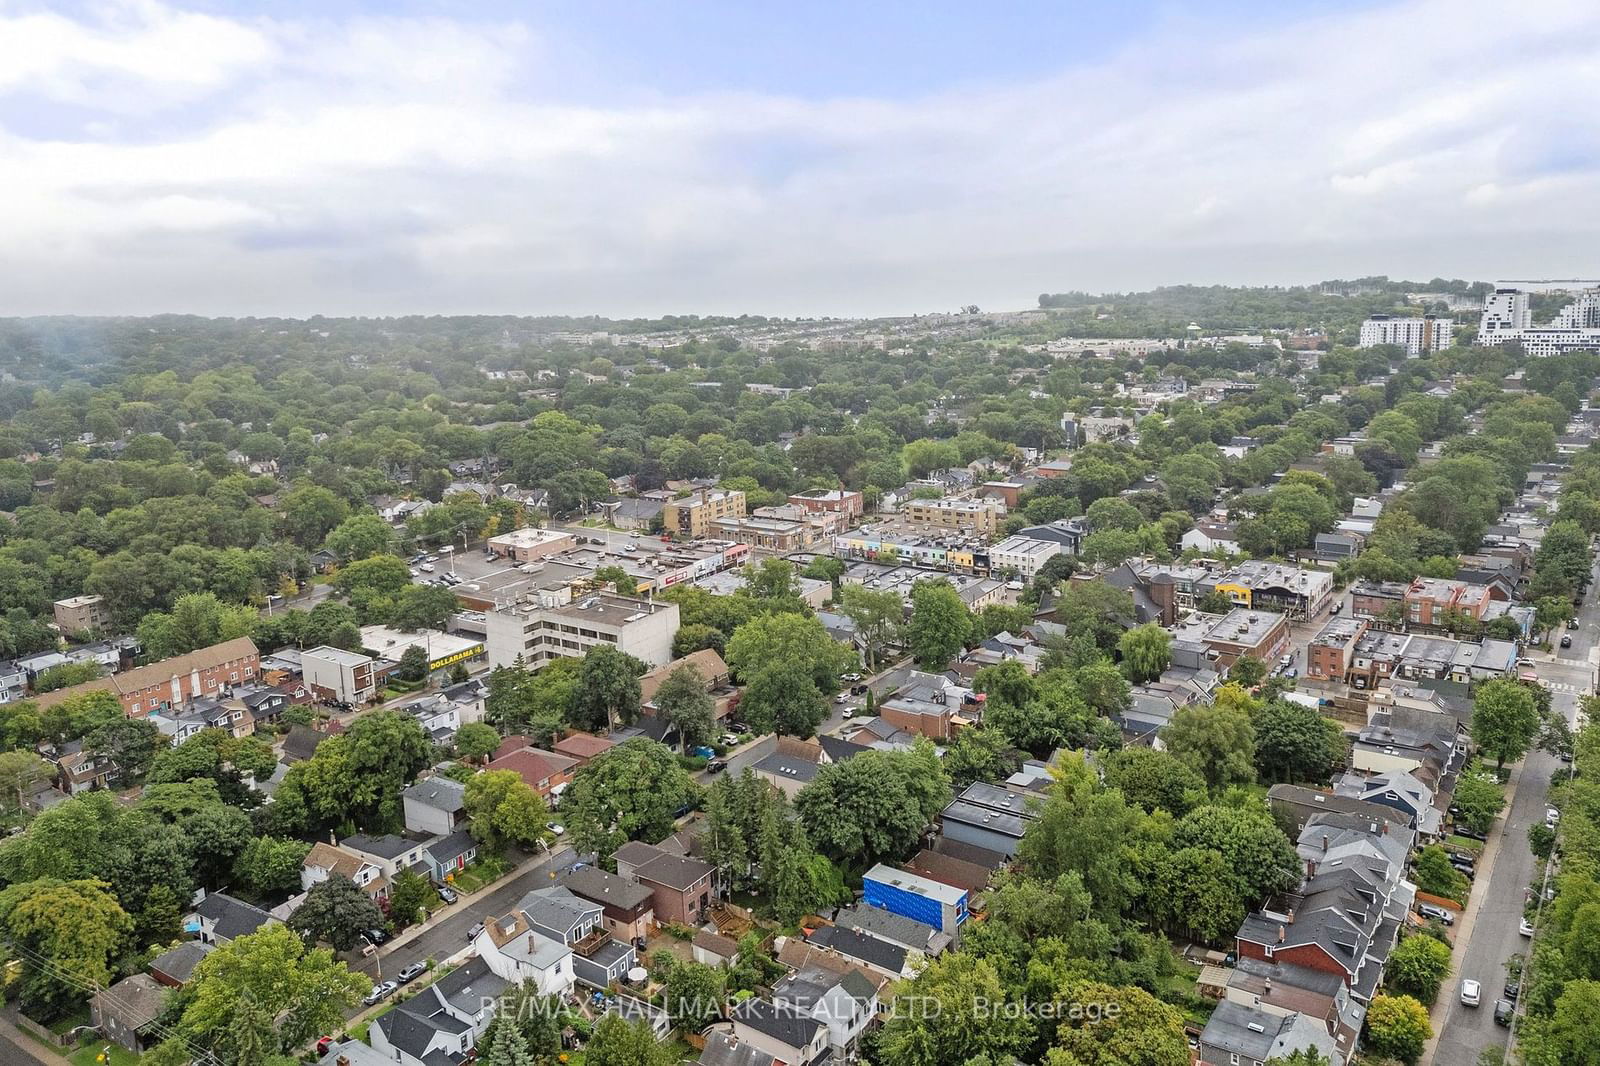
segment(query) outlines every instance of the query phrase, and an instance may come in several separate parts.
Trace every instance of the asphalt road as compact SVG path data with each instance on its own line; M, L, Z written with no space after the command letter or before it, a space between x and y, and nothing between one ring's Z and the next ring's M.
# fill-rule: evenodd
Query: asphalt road
M1446 1005L1432 1066L1475 1066L1484 1047L1506 1047L1510 1032L1493 1021L1493 1004L1503 996L1507 961L1515 954L1527 955L1532 942L1518 931L1536 864L1527 844L1528 827L1544 820L1549 780L1565 764L1542 752L1531 752L1523 761L1515 800L1500 820L1498 852L1487 883L1474 886L1474 893L1483 892L1468 944L1456 946L1456 971L1440 994ZM1592 590L1579 613L1580 630L1572 632L1574 646L1551 657L1536 657L1538 675L1552 690L1552 706L1574 722L1579 696L1593 689L1595 677L1594 659L1600 628L1600 610ZM1470 1009L1459 1002L1459 980L1474 978L1483 984L1482 1006Z
M515 876L489 893L448 908L453 913L409 942L375 958L356 959L350 965L378 981L380 968L383 979L390 979L406 966L429 959L443 959L460 951L467 945L467 933L476 924L507 913L528 891L551 884L558 875L578 860L572 848L561 844L545 858L524 868ZM358 1008L351 1017L367 1008Z

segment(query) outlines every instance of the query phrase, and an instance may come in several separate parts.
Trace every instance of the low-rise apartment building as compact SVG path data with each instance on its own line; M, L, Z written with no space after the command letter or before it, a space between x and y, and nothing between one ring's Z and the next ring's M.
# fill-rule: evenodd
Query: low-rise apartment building
M373 698L377 694L379 681L375 660L364 654L324 645L301 651L302 679L317 700L360 705Z
M1240 607L1222 615L1195 611L1171 629L1176 642L1202 645L1215 654L1213 669L1225 673L1238 659L1249 656L1270 665L1287 650L1290 632L1287 616L1273 611Z
M678 605L599 591L574 601L570 587L541 590L536 597L485 614L485 642L491 666L510 666L520 658L533 671L558 658L582 658L592 646L610 645L653 666L661 666L672 660L672 642L680 623Z
M1006 513L1004 503L1000 499L979 497L975 498L941 499L930 500L914 499L907 502L904 509L905 517L912 521L989 536L995 534Z
M1227 598L1237 606L1277 611L1294 618L1315 618L1331 604L1333 596L1333 575L1328 572L1311 570L1281 564L1252 560L1238 564L1212 581L1209 587Z
M80 693L92 691L108 691L117 697L126 716L138 717L184 705L193 700L205 697L217 698L234 687L255 679L259 672L259 653L250 638L241 637L144 666L36 696L39 709L43 710Z
M740 490L701 489L689 496L664 503L661 515L663 527L667 532L682 538L698 538L712 535L717 521L722 519L742 518L747 514L746 494Z
M839 513L851 518L857 518L864 513L864 498L862 492L840 489L832 490L817 490L792 494L788 498L788 502L812 512L828 512Z
M110 608L100 595L81 595L54 601L53 612L56 624L63 633L74 634L109 631L113 623Z

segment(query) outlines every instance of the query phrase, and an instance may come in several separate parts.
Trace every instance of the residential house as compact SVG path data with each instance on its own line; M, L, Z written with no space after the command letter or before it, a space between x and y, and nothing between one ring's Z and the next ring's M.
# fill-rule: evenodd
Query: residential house
M704 921L716 891L716 867L690 856L673 854L658 846L631 840L616 850L615 855L618 876L636 881L652 891L654 912L659 923L673 922L693 926Z
M211 892L194 909L195 920L187 926L197 934L202 942L219 945L255 932L263 926L277 920L266 912L222 892Z
M870 906L882 908L900 916L920 922L953 938L959 937L960 926L967 920L970 894L966 891L935 880L879 863L865 873L863 880L863 902Z
M43 749L44 758L55 766L57 786L69 796L92 790L109 788L116 767L109 757L87 749L83 739L69 741L58 747L48 746Z
M850 964L862 967L875 974L892 981L912 975L911 953L901 946L857 930L849 930L834 926L821 926L806 934L806 943L829 953Z
M961 890L968 891L969 897L985 890L994 868L924 847L904 866L908 871Z
M759 1050L785 1066L820 1066L830 1058L829 1030L826 1025L794 1009L781 1007L759 997L753 997L736 1005L730 1012L736 1040Z
M167 989L146 974L135 974L95 993L90 999L90 1022L102 1032L107 1039L136 1055L141 1054L163 1040L162 1034L153 1031L165 1005Z
M553 744L552 749L555 753L575 760L577 766L581 767L615 746L615 742L610 739L583 732L577 732L564 737Z
M642 713L653 717L657 709L654 703L655 694L662 684L678 669L688 667L698 673L713 701L713 716L718 721L730 714L734 702L734 691L731 684L731 671L721 655L713 649L701 649L648 672L640 678Z
M1294 1052L1309 1049L1327 1058L1333 1066L1343 1066L1345 1058L1324 1025L1316 1018L1296 1012L1278 1014L1224 999L1212 1012L1200 1037L1196 1060L1205 1066L1264 1066L1269 1061L1281 1061Z
M562 885L533 890L518 903L517 910L534 933L565 945L573 951L573 972L576 980L592 987L603 989L622 979L637 961L632 941L615 938L603 925L603 908L576 895Z
M459 1066L471 1056L476 1044L494 1017L496 1000L509 989L511 982L492 972L485 959L474 958L377 1017L368 1029L373 1049L389 1061L406 1066Z
M1192 550L1204 553L1221 552L1232 555L1240 554L1241 550L1237 538L1237 528L1233 524L1207 519L1202 519L1179 539L1182 550Z
M464 804L465 785L451 778L437 775L411 785L403 791L404 824L408 831L421 834L447 835L464 826L467 820Z
M797 742L792 738L778 737L778 748L749 767L753 772L783 793L786 798L792 801L804 787L814 781L821 769L820 746ZM800 749L811 746L815 750L810 754Z
M150 664L39 695L36 701L41 711L84 692L106 691L116 695L125 714L131 717L140 717L204 697L216 698L236 686L255 680L259 671L259 654L253 642L247 637L241 637Z
M697 930L691 942L691 951L693 959L701 964L719 968L726 968L734 964L739 954L739 944L733 939L702 928Z
M1308 642L1306 658L1306 676L1311 679L1344 682L1354 662L1356 646L1369 629L1369 620L1359 617L1336 617L1328 620Z
M653 890L636 882L605 871L599 867L586 865L569 871L561 880L561 885L578 898L601 907L603 926L617 940L641 945L655 923Z
M696 1061L696 1066L781 1066L776 1056L749 1043L741 1041L734 1034L708 1030L705 1034L705 1045Z
M841 973L820 965L811 965L787 975L774 986L772 1000L774 1007L825 1025L833 1058L842 1063L857 1057L861 1037L874 1020L879 1006L878 990L875 984L852 968Z
M951 936L921 921L878 907L861 904L855 904L838 910L833 923L842 928L864 932L910 950L917 951L929 958L939 956L952 942Z
M214 946L200 941L185 941L154 958L148 965L149 974L160 984L172 988L179 988L188 983L200 961L215 950Z
M1419 836L1434 840L1442 834L1445 813L1436 804L1437 797L1434 789L1408 771L1396 770L1367 776L1347 771L1334 784L1334 794L1389 808L1400 813Z
M371 897L387 896L389 878L381 864L350 851L324 841L318 841L312 845L303 861L300 878L303 891L308 891L316 884L334 876L341 876L353 882Z
M1381 806L1354 797L1297 785L1280 783L1271 786L1268 792L1268 801L1275 817L1291 839L1296 838L1314 816L1326 813L1334 813L1364 819L1370 823L1386 823L1393 827L1409 827L1411 823L1407 816L1393 807Z
M494 975L516 985L531 981L542 995L566 996L571 993L575 983L573 950L565 943L534 931L520 909L514 909L506 915L486 922L474 942L476 952Z
M445 884L477 858L479 849L477 840L464 828L450 834L429 841L424 848L423 864L426 870L426 876L438 884Z
M878 706L879 716L886 722L900 729L941 742L949 741L957 730L973 723L981 713L982 696L942 675L913 671L893 695L883 699Z
M574 772L578 765L577 760L559 754L534 747L526 737L513 736L505 739L487 766L488 770L509 770L516 773L547 802L570 784Z
M400 871L415 866L423 860L423 854L428 841L392 834L373 835L358 833L340 841L341 848L380 869L385 877L391 879Z
M321 701L359 705L372 699L377 694L380 681L376 661L369 655L324 645L301 651L300 659L303 679L315 698Z

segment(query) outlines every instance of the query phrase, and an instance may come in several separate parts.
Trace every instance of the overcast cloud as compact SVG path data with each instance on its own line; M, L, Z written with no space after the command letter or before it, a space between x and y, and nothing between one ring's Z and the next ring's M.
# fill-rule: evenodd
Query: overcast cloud
M1098 59L1015 81L992 75L942 92L833 96L822 90L670 92L632 68L586 105L548 87L554 41L534 22L460 22L442 18L204 14L153 3L116 3L69 15L9 8L0 0L0 313L402 314L407 313L684 313L861 314L1030 305L1038 291L1131 289L1176 282L1302 282L1337 276L1583 277L1600 273L1600 5L1591 0L1542 0L1521 4L1423 0L1272 24L1171 22Z

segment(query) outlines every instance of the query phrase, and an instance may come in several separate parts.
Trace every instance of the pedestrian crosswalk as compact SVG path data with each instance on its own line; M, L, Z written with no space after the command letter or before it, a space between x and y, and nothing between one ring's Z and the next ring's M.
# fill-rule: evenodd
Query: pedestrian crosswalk
M1551 681L1547 681L1544 684L1550 691L1554 692L1574 694L1587 691L1579 686L1564 682Z

